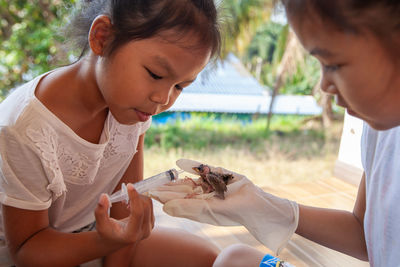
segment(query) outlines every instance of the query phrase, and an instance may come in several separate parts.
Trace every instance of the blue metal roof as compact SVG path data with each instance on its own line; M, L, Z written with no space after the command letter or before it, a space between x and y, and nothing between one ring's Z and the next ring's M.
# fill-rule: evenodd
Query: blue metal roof
M218 63L215 67L209 66L201 73L193 84L185 88L174 104L168 111L173 112L208 112L231 113L245 113L249 114L256 113L264 114L268 113L271 98L268 93L265 87L258 83L256 79L247 71L238 58L231 54L223 63ZM273 113L278 114L288 114L311 115L319 114L323 111L317 104L315 100L312 96L308 96L278 95L275 101L273 109Z
M225 61L216 63L216 66L208 65L198 76L194 83L184 89L183 93L208 93L213 94L236 95L262 95L267 89L258 82L245 68L237 57L230 53Z
M174 112L207 112L230 113L238 113L251 114L255 113L264 114L268 114L271 97L267 95L231 95L213 94L192 93L188 94L181 94L173 106L167 111ZM310 115L320 114L323 110L317 104L315 100L312 96L302 96L280 95L277 96L272 110L274 114L287 114Z

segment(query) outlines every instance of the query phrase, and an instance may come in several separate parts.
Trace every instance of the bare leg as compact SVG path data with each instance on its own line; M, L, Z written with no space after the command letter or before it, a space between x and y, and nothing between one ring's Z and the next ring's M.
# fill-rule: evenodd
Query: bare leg
M259 267L264 255L262 252L249 246L241 244L236 244L228 247L222 250L215 261L213 267Z
M215 245L208 241L190 233L182 230L159 227L155 227L150 236L150 237L140 242L134 250L131 266L142 267L148 267L152 266L157 267L163 266L186 267L211 267L219 251L219 250Z

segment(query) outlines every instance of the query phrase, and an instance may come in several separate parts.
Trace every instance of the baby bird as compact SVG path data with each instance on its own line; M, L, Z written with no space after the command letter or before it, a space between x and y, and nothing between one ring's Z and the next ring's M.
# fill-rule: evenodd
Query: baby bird
M234 178L232 174L223 174L210 171L210 167L204 164L201 164L201 165L197 167L193 167L193 171L194 170L200 175L201 183L204 193L209 193L214 191L216 192L216 196L222 199L225 199L224 192L228 191L227 190L227 184Z

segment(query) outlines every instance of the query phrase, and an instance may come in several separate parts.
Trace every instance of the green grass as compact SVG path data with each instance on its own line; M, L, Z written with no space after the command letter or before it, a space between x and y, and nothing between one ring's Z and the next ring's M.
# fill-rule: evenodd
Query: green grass
M162 124L153 124L146 134L145 144L147 148L156 147L166 151L173 149L214 151L229 147L237 149L245 148L254 153L263 153L265 145L273 143L279 144L280 150L289 152L297 149L301 149L306 143L314 143L315 149L310 150L310 154L320 151L320 147L324 145L326 137L324 129L312 127L306 127L304 122L307 117L299 116L274 116L271 125L271 130L267 132L266 127L267 123L265 118L257 119L247 123L234 118L219 118L211 117L195 116L190 119L182 121L178 120L174 123Z
M339 146L342 126L342 121L336 121L330 129L323 129L320 122L303 117L289 116L274 116L271 127L271 132L267 133L265 129L266 120L261 118L245 125L236 119L226 118L205 118L200 116L184 121L178 121L174 124L154 125L146 132L145 167L145 177L176 167L174 162L180 158L189 158L216 166L220 166L245 175L255 183L265 186L315 180L332 176L333 167L336 160Z

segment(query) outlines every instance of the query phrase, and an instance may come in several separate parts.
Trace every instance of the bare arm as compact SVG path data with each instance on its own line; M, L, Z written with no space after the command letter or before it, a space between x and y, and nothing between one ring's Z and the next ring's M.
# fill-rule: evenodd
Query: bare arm
M308 239L325 246L363 260L368 261L368 257L365 243L363 223L364 218L366 201L365 190L365 174L363 174L358 193L353 213L349 212L330 209L317 208L299 205L299 224L296 233Z
M118 243L104 242L96 232L90 232L75 234L58 232L49 227L48 216L47 210L39 211L33 211L25 210L3 205L2 210L4 218L4 225L5 233L11 255L17 266L74 266L92 259L98 258L113 251L122 246Z
M49 227L48 216L48 210L38 211L25 210L3 205L2 207L3 215L3 222L6 239L11 256L17 266L75 266L90 260L103 257L117 250L130 245L134 245L143 239L148 237L154 225L154 220L151 201L140 196L132 187L128 187L128 191L130 199L129 208L129 215L123 222L114 220L108 217L108 201L105 196L102 197L95 211L97 231L78 233L65 233L59 232Z
M87 261L109 255L116 251L131 247L144 238L148 237L154 225L154 217L152 207L152 203L150 199L128 189L130 200L129 208L125 205L112 205L111 216L118 219L126 218L120 222L108 217L108 201L103 197L95 210L97 231L78 233L65 233L59 232L49 227L48 210L36 211L25 210L2 205L5 235L11 255L17 266L75 266ZM143 167L133 167L137 164L142 164L142 152L138 153L133 160L121 182L134 182L127 177L137 177L142 179ZM143 138L141 137L138 148L143 148ZM128 175L129 171L136 172L136 174Z

